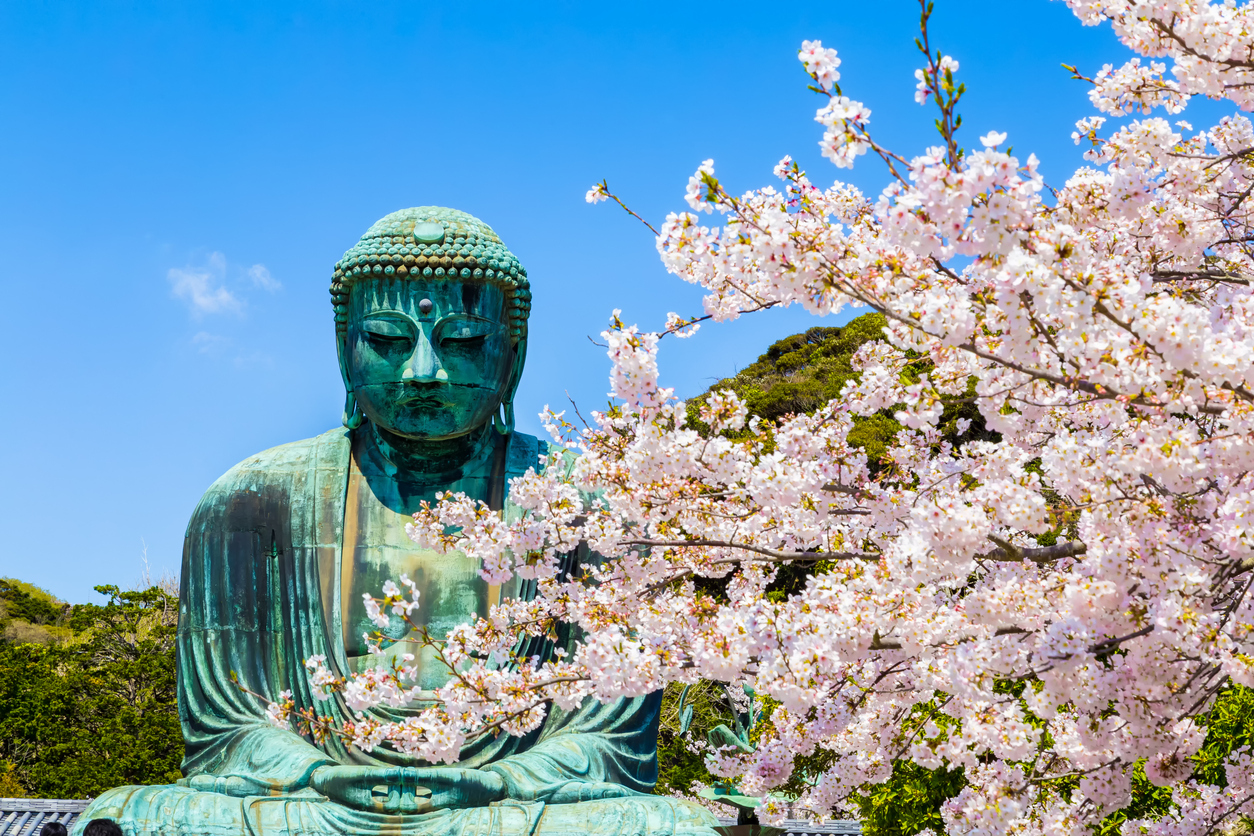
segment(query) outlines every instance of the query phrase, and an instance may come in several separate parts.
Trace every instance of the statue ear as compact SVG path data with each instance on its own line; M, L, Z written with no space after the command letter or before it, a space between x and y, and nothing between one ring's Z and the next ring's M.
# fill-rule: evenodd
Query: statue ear
M512 404L518 386L520 382L525 364L527 348L527 337L521 337L515 347L515 356L510 374L503 392L502 402Z
M508 435L513 432L515 420L513 402L516 391L520 381L525 364L527 343L526 338L522 337L515 346L515 355L510 374L502 391L501 405L498 411L498 415L493 417L493 425L501 435Z
M346 391L351 391L351 385L349 381L346 352L346 333L337 333L336 345L337 349L337 358L342 378Z
M339 333L337 337L337 357L346 394L345 406L342 421L343 425L350 430L359 427L364 419L364 415L359 411L348 372L348 364L346 346L346 333Z

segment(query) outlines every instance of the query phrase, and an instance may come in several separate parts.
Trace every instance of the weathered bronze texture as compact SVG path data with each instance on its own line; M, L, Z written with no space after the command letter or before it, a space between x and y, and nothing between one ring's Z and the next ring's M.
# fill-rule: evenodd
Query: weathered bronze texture
M526 836L530 834L709 834L718 821L697 805L647 794L657 778L656 739L660 694L551 712L542 727L524 737L484 737L467 744L457 767L435 767L383 746L368 753L331 738L321 744L267 722L264 700L290 689L296 704L343 721L352 715L342 699L314 700L302 661L319 654L341 675L371 667L408 648L404 622L391 624L382 652L373 654L361 637L369 629L361 593L379 594L383 581L407 572L421 587L420 621L435 638L505 597L534 595L531 582L488 587L468 558L421 551L405 538L402 526L420 503L445 490L462 491L516 517L521 512L508 497L508 480L540 464L548 445L513 429L513 396L525 362L530 292L525 271L486 223L453 209L423 207L395 213L377 222L336 266L332 290L341 371L346 387L345 427L253 455L227 472L206 492L189 523L184 550L178 651L179 705L186 744L185 777L175 786L121 787L101 795L81 818L114 817L129 836L157 833L276 836L402 833L429 836ZM521 652L546 658L573 639L568 628L556 640L534 638ZM439 688L447 674L429 655L419 656L421 686ZM580 549L562 559L569 572L596 556ZM407 711L378 708L374 717L401 718Z

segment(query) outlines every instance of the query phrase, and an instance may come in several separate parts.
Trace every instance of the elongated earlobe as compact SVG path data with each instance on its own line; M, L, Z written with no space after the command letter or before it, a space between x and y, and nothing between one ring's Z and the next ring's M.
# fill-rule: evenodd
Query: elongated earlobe
M502 403L497 414L493 416L493 427L501 436L509 436L514 430L515 421L513 400Z
M346 395L345 407L342 422L345 427L351 430L358 428L364 419L364 415L360 411L354 394L350 390Z

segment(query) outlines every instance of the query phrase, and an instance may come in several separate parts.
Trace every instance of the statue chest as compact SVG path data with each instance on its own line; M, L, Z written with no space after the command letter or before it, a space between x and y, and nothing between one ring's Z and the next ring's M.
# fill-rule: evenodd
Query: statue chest
M405 534L405 527L422 500L434 498L411 491L392 479L366 475L355 464L351 468L345 500L345 520L340 567L340 602L346 655L351 668L360 671L401 660L404 655L412 653L422 689L433 690L445 684L450 674L434 646L423 646L423 634L436 641L443 639L453 627L487 614L489 606L500 601L501 588L489 585L478 575L479 563L458 553L444 555L418 548ZM388 627L382 630L368 618L362 598L366 594L381 599L383 585L388 579L398 583L402 573L413 580L419 591L420 606L411 616L415 630L394 614ZM473 497L486 498L490 474L469 476L443 489L464 492ZM372 652L364 635L384 634L377 653Z

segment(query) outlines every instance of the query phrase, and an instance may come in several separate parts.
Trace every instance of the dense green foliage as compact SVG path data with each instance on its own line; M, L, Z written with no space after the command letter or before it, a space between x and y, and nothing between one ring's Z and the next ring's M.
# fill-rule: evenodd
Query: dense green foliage
M0 641L0 795L64 798L92 797L111 787L125 784L168 783L178 779L183 747L177 713L174 664L174 636L177 614L177 599L157 586L144 591L123 591L110 586L96 588L107 597L107 604L67 606L27 584L5 580L0 587L0 598L6 609L5 640ZM52 626L57 633L31 631Z
M776 420L790 414L807 413L837 397L845 383L858 377L852 365L852 356L863 344L880 338L885 322L881 315L867 315L854 320L843 327L816 327L776 342L756 361L730 378L719 381L710 387L709 391L732 389L745 401L750 413L766 420ZM694 405L702 401L703 396L693 400Z
M892 775L886 782L873 786L856 800L858 815L863 832L871 836L911 836L929 827L936 833L945 833L944 824L940 814L940 806L947 800L959 793L965 784L963 770L925 769L909 761L896 761Z
M691 793L694 782L710 785L715 781L704 766L704 756L691 745L693 741L705 741L709 730L726 721L727 708L722 705L720 691L710 683L702 682L691 689L685 702L693 708L691 727L687 734L682 734L679 701L683 686L673 683L664 691L658 742L659 762L659 780L655 791L660 794ZM733 809L729 807L725 815L734 815Z
M69 638L71 632L67 625L71 608L49 593L31 584L14 579L0 579L0 641L11 644L24 643L51 644Z
M886 322L881 314L866 314L841 327L815 327L776 342L755 362L731 377L715 383L706 392L688 402L688 422L700 430L706 429L697 415L709 392L731 389L745 402L750 414L772 422L791 414L808 413L838 397L845 384L859 377L852 363L855 352L866 343L880 339ZM852 444L865 452L872 472L880 472L888 444L900 428L889 409L870 416L856 416L849 438ZM957 444L976 439L997 437L985 429L984 420L969 397L961 397L945 406L940 421L941 434L951 443ZM909 377L916 377L927 370L928 363L922 361L908 365L904 373ZM957 429L960 418L971 422L965 433L959 434Z
M57 600L49 593L30 584L13 579L0 579L0 604L3 608L6 619L20 619L38 625L60 624L65 620L70 608Z

